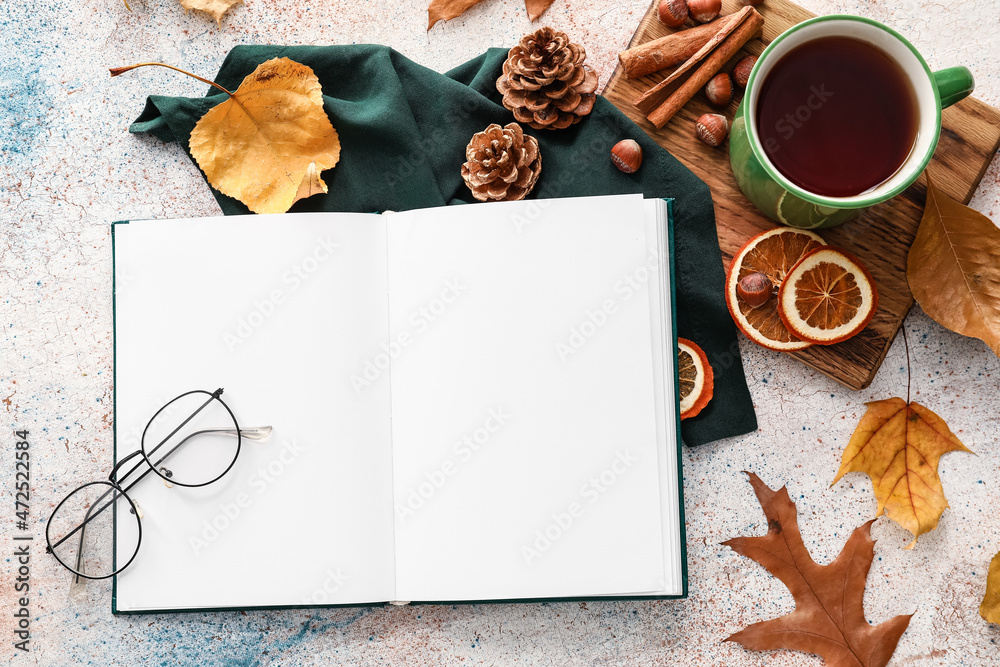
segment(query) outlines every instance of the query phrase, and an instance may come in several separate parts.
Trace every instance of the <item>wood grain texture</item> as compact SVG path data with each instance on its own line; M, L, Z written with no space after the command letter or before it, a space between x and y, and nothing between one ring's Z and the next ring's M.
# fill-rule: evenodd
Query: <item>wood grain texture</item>
M832 346L818 346L788 354L850 388L859 390L871 383L901 325L914 302L905 278L906 257L920 221L926 194L926 180L923 176L912 186L893 199L868 210L842 226L819 232L829 243L846 249L858 256L873 273L880 296L879 308L868 327L854 338ZM713 195L719 239L727 269L734 253L753 235L777 225L756 210L741 192L731 171L727 147L712 149L699 142L694 135L694 122L702 113L717 112L700 93L659 131L632 105L636 99L670 72L662 72L634 79L626 79L618 67L602 94L709 185ZM938 147L929 168L940 190L964 204L970 200L1000 144L1000 111L969 97L943 112L943 126ZM730 72L737 61L747 54L759 55L769 43L788 28L814 15L788 0L767 0L756 7L765 18L762 38L751 40L722 70ZM653 1L628 46L633 47L675 31L658 22L656 9L658 0ZM730 14L742 8L738 0L723 0L723 13ZM731 120L742 95L738 93L725 112ZM933 70L962 63L932 63Z

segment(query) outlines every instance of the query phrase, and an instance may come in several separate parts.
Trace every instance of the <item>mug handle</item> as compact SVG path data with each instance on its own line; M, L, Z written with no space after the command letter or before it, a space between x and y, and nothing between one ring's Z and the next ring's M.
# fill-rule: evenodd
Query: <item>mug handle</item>
M958 66L934 72L933 77L938 88L940 96L942 110L962 100L972 92L975 86L974 76L968 68L963 66Z

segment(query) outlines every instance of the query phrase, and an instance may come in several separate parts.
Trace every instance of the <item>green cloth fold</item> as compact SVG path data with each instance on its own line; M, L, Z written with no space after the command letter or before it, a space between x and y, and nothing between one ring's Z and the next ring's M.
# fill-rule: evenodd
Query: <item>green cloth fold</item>
M238 46L229 53L215 81L232 91L263 61L282 56L312 67L322 84L325 108L338 132L342 147L339 165L323 174L330 191L298 202L291 211L359 211L402 210L473 202L459 172L470 137L492 123L513 123L512 114L503 107L495 85L507 51L495 48L443 75L421 66L387 47L371 45L340 46ZM746 383L735 330L724 300L724 275L716 232L713 205L708 187L600 95L591 114L580 123L561 131L524 129L538 139L543 160L542 176L529 198L561 197L632 193L674 199L676 283L679 335L702 346L715 372L714 398L700 415L682 423L683 442L692 446L753 431L758 425ZM152 134L166 142L177 141L187 152L190 134L202 114L226 98L213 87L205 98L149 97L144 110L129 131ZM638 141L645 155L638 173L628 176L612 166L609 149L625 137ZM226 215L250 213L242 203L212 190Z

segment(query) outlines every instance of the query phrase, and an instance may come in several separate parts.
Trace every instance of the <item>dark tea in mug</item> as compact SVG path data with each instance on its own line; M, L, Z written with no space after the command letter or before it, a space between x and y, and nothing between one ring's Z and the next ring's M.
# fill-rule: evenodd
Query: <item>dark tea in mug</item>
M756 106L757 133L768 159L787 179L811 193L831 197L849 197L865 193L888 181L905 162L914 146L919 121L916 94L903 69L878 47L853 37L831 36L809 41L788 52L775 64L762 83Z

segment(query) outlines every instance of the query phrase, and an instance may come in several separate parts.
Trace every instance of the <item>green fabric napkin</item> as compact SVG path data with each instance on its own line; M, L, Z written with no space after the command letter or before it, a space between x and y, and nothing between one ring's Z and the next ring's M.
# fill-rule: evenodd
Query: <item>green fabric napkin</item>
M421 66L386 47L370 45L324 46L238 46L230 52L215 81L233 91L259 64L271 58L286 57L312 67L323 86L325 108L339 134L342 150L339 165L323 174L330 192L297 202L292 211L359 211L401 210L473 202L459 172L469 138L491 123L513 123L513 115L502 106L495 84L507 51L495 48L443 75ZM696 445L755 430L757 426L732 322L724 300L724 275L716 233L713 205L708 187L606 100L599 96L591 114L569 129L554 131L524 129L539 140L544 170L530 198L642 193L647 197L674 198L676 282L679 335L697 342L705 351L715 373L714 398L699 416L681 423L684 443ZM144 111L129 130L135 134L150 133L167 142L178 141L187 151L190 134L199 117L226 97L212 87L206 98L149 97ZM641 144L645 158L638 173L628 176L614 168L609 158L612 145L628 137ZM212 189L225 215L250 213L243 204Z

